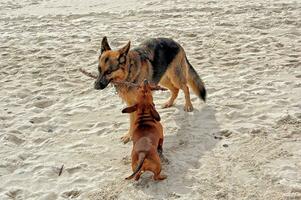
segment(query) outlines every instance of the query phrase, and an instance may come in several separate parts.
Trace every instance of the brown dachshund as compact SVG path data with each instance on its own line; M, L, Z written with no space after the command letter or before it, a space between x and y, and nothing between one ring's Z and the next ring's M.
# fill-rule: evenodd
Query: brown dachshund
M161 169L161 163L160 159L159 154L162 154L163 136L163 128L160 122L160 117L154 106L152 94L150 85L147 80L143 81L138 88L137 102L138 103L130 107L128 107L122 110L122 113L134 113L135 117L132 141L133 139L132 162L132 166L133 174L125 179L130 179L134 178L138 181L141 175L144 171L150 171L154 173L153 180L162 180L167 177L164 175L160 175Z

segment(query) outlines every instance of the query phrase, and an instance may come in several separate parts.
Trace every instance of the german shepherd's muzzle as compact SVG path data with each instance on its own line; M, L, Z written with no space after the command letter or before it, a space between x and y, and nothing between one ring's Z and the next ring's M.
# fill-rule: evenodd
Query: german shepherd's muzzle
M94 84L94 88L97 90L101 90L107 87L107 86L110 82L112 80L107 80L106 77L101 74L99 74L97 79L96 80Z

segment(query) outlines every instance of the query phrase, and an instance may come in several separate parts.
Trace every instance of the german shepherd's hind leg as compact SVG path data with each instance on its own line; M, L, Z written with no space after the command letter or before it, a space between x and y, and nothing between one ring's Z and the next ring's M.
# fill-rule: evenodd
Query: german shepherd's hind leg
M188 86L185 84L186 85L182 85L181 89L183 90L185 97L185 104L184 109L186 112L190 112L193 111L193 107L190 99L190 95Z
M165 76L160 82L161 85L169 89L171 94L170 98L167 102L162 105L162 108L166 108L171 107L174 103L174 102L178 95L179 91L179 89L175 87L167 76Z
M163 105L163 108L167 108L172 106L174 103L174 102L178 95L179 89L175 88L174 86L173 88L169 88L170 92L171 92L171 96L169 100Z
M189 89L187 85L187 82L185 70L186 65L183 64L183 65L174 66L172 71L171 72L169 77L173 86L176 88L181 88L179 89L183 90L185 97L185 104L184 109L186 112L190 112L193 111L193 107L191 102L190 97Z

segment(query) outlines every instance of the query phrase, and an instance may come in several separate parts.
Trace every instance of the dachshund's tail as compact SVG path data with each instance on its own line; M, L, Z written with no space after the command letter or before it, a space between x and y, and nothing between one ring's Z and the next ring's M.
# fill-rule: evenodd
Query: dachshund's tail
M126 180L129 180L133 178L133 176L134 178L136 174L140 172L146 157L146 154L143 152L141 152L140 154L139 152L138 165L133 173L133 174L126 178Z

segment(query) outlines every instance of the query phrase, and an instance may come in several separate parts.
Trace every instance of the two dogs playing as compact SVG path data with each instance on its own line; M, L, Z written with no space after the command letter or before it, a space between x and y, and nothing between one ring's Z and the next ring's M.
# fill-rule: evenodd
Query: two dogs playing
M157 85L161 85L170 90L171 96L169 100L163 105L163 109L173 105L180 89L184 92L185 100L184 111L191 112L193 108L190 98L190 94L188 86L193 90L195 94L205 101L206 97L206 90L203 82L188 60L183 47L172 39L162 38L149 39L134 49L130 50L130 41L123 47L117 50L112 50L108 42L106 37L103 37L101 44L101 53L98 59L98 69L99 73L94 85L95 89L100 90L105 89L110 82L115 86L117 92L122 99L129 107L137 103L137 90L133 87L123 87L115 82L128 82L138 84L145 80L149 80L151 84ZM130 127L128 133L122 137L123 142L126 143L131 140L133 129L133 123L135 120L135 116L132 112L130 115Z
M193 108L190 98L189 85L193 92L205 102L206 96L206 90L203 82L187 58L183 47L172 39L162 38L149 39L136 48L130 50L130 41L123 47L117 50L112 50L108 42L106 37L103 37L101 45L101 53L98 59L98 69L99 73L94 84L94 89L101 90L106 88L109 83L113 84L122 100L125 101L128 107L123 110L124 113L130 113L130 127L128 133L122 137L124 144L133 139L132 164L132 168L134 172L128 179L135 178L137 181L143 171L148 170L154 172L154 180L162 180L167 177L160 175L161 167L159 153L162 153L163 135L163 129L160 122L160 117L154 106L151 91L151 85L161 85L169 89L171 94L170 99L162 106L165 108L172 106L178 95L180 89L184 92L185 98L184 111L191 112ZM125 88L122 82L132 83ZM140 85L138 88L130 85Z

